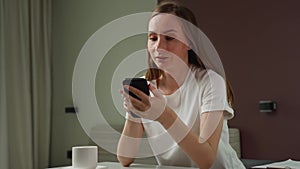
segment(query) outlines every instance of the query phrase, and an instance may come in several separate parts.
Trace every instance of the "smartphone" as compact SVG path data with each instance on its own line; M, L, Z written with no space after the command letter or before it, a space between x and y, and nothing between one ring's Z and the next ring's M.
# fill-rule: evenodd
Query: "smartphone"
M128 85L136 88L145 93L145 94L149 96L150 94L148 86L146 79L142 78L125 78L127 79L123 80L123 85ZM129 89L124 88L124 91L133 97L137 99L141 100L141 99L131 92L127 90ZM132 112L128 112L130 113L132 117L136 118L140 118L140 117Z
M123 80L123 85L128 85L136 88L143 92L147 95L149 96L150 94L147 82L147 80L143 78L125 78L127 79ZM133 97L137 99L141 100L141 99L131 92L129 91L125 88L124 87L124 91Z

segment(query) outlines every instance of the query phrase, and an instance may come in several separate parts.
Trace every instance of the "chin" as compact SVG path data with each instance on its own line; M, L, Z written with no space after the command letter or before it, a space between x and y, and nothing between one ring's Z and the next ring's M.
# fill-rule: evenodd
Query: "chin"
M170 66L164 63L156 63L157 67L162 70L164 71L168 70L168 69Z

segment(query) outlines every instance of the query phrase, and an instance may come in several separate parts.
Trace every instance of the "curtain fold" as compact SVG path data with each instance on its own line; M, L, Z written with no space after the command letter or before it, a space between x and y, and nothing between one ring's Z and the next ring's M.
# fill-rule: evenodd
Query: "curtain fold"
M34 160L34 167L38 166L38 168L45 167L45 164L48 164L49 155L50 135L50 128L51 96L50 57L50 48L51 10L51 5L50 1L45 1L32 0L31 3L30 19L31 21L30 29L31 41L31 54L32 58L31 59L32 93L33 125L34 133L39 137L33 136L34 154L33 152L34 158L39 160ZM45 148L45 142L49 146Z
M5 53L4 42L4 31L3 27L4 23L4 2L0 1L0 51L0 134L0 162L1 166L0 167L5 169L8 168L8 140L6 136L7 136L7 114L3 112L7 112L6 99L6 90L5 92L6 85L4 82L6 78L4 73L5 67L5 58L3 57Z
M47 167L49 162L50 128L51 96L51 83L50 60L51 6L50 0L1 0L1 36L0 77L1 81L0 92L1 93L0 106L1 127L0 130L1 136L0 169L41 169Z

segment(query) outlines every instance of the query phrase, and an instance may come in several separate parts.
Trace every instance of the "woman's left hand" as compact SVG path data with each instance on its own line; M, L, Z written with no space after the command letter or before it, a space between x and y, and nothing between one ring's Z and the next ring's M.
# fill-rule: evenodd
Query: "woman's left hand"
M123 92L124 103L124 107L128 112L132 112L141 117L146 119L155 120L165 111L166 107L166 100L158 89L154 87L150 84L149 86L149 90L153 93L153 97L147 95L141 91L131 86L123 86L126 88L131 92L141 99L142 100L139 100L131 96L127 93Z

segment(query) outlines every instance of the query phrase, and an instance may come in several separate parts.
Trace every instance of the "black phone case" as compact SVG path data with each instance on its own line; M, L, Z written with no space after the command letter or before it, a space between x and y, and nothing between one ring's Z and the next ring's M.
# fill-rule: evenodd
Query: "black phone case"
M148 86L146 79L142 78L125 78L127 79L123 80L123 85L129 85L134 87L140 90L149 96L150 94ZM124 87L124 91L133 97L137 99L141 100L141 99L131 92L129 91L125 88ZM137 118L141 118L132 112L128 112L130 113L132 117Z
M143 78L125 78L127 79L123 80L123 85L129 85L138 89L143 92L147 95L149 96L150 94L147 82L147 80ZM131 92L130 92L125 88L124 87L124 91L128 93L133 97L137 99L142 100L139 98Z

